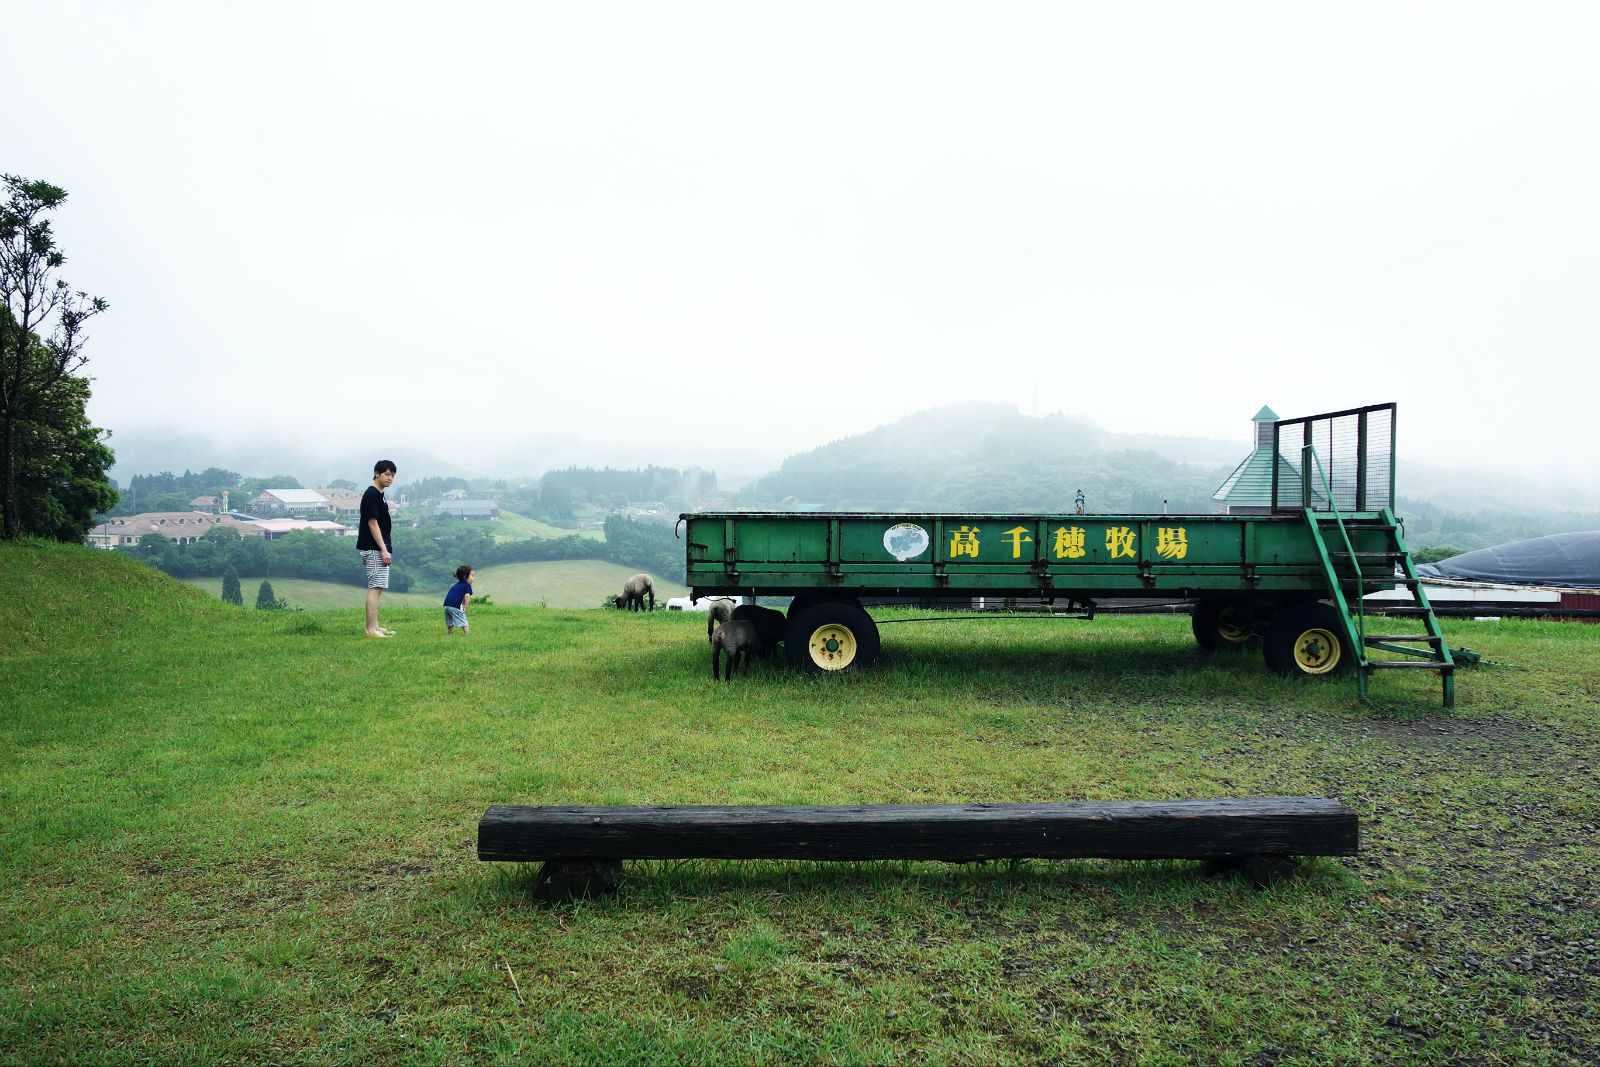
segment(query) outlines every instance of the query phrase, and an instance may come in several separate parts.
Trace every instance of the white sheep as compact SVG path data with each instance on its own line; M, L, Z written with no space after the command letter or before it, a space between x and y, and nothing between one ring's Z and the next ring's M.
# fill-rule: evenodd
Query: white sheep
M617 608L626 608L636 611L645 610L646 597L648 597L648 611L654 611L655 596L653 580L648 574L638 573L629 578L625 584L623 594L614 599L614 603Z
M728 622L737 605L737 601L730 598L708 598L708 606L707 635L709 641L718 625Z

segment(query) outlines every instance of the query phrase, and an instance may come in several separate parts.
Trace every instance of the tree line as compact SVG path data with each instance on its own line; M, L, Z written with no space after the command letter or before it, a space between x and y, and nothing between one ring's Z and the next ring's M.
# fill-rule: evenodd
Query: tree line
M1449 555L1557 533L1600 529L1600 513L1569 510L1527 509L1523 510L1487 509L1469 512L1449 509L1399 496L1395 511L1403 518L1405 538L1409 547L1428 546L1449 546Z
M541 513L553 519L571 519L579 503L618 507L638 501L671 501L706 498L717 494L716 472L694 467L682 469L652 466L636 469L574 467L544 473L539 484L539 505Z
M168 471L147 475L134 475L120 492L119 501L105 514L116 515L193 510L190 502L201 496L221 497L223 492L229 493L229 505L232 510L247 511L251 501L265 489L294 489L305 488L294 476L287 475L248 476L222 468L210 467L198 473L185 469L181 475ZM356 489L361 488L352 482L342 481L328 487Z
M606 520L606 541L576 535L497 542L488 531L469 523L437 521L394 530L395 552L389 587L398 592L447 587L458 564L467 563L479 568L509 563L596 558L646 570L657 576L680 583L684 576L682 548L668 523L614 515ZM159 533L145 534L137 545L119 550L176 578L225 577L230 568L238 578L299 578L365 586L365 576L356 560L352 539L299 530L270 541L257 537L242 537L231 527L214 527L192 544L175 544Z

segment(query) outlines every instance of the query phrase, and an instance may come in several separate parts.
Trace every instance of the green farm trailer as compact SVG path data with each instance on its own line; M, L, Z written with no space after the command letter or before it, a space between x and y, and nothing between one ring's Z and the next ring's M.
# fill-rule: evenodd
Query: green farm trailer
M1215 650L1234 649L1259 639L1267 667L1282 673L1315 676L1354 671L1363 701L1371 672L1390 668L1437 671L1445 706L1452 706L1454 663L1416 573L1393 510L1395 404L1385 404L1271 423L1270 455L1254 455L1240 470L1260 481L1264 505L1243 514L1106 514L718 512L684 514L687 579L694 595L790 596L786 654L800 670L827 672L867 668L879 657L879 630L861 600L884 598L1037 598L1092 610L1096 598L1169 598L1193 601L1193 633L1201 646ZM1414 592L1410 607L1385 607L1382 619L1367 616L1363 595L1400 585Z

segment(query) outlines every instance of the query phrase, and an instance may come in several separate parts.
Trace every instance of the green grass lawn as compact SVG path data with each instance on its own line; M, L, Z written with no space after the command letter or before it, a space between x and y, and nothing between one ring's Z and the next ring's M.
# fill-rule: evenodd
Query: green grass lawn
M517 563L479 569L475 592L500 604L570 608L600 607L608 596L616 596L636 569L607 561L570 560ZM291 607L312 610L350 610L359 616L365 593L361 587L340 583L288 578L271 580L274 594L288 602ZM435 590L406 592L385 591L382 602L385 617L389 608L440 608L446 587ZM222 578L184 579L186 583L220 600ZM658 608L667 597L687 594L686 587L658 579L656 587ZM260 578L243 578L240 584L246 607L253 607Z
M382 642L356 636L345 611L280 614L233 608L108 552L30 544L0 548L0 1060L34 1062L983 1062L1304 1064L1589 1063L1600 1053L1600 896L1595 890L1600 818L1600 626L1446 621L1447 636L1509 666L1462 673L1454 712L1439 709L1437 680L1382 675L1366 708L1348 681L1310 684L1267 676L1256 657L1201 655L1180 616L886 624L883 660L873 672L815 679L763 662L728 686L711 683L702 616L486 606L467 638L439 633L432 606L387 614L402 636ZM616 897L554 909L530 902L531 869L475 861L475 821L490 804L950 802L1244 796L1333 795L1360 812L1364 849L1260 891L1186 863L846 864L631 863Z

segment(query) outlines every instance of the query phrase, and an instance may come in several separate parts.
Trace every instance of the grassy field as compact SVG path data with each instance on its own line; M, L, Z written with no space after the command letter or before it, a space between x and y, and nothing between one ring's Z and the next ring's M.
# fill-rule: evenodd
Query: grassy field
M341 583L289 578L270 579L274 594L289 603L290 607L319 611L353 609L354 614L359 615L365 594L365 588ZM440 607L443 601L443 591L399 593L391 590L384 593L381 603L385 607ZM189 578L182 581L220 601L222 578ZM261 579L250 577L239 580L245 607L253 607Z
M486 524L486 528L497 541L526 540L530 538L552 539L575 535L601 541L606 540L603 530L580 530L564 529L512 512L501 511L499 518Z
M616 596L636 569L607 561L575 560L519 563L479 569L475 592L500 604L568 608L590 608L600 606L607 596ZM363 588L340 583L285 578L271 580L274 593L295 608L311 610L351 610L359 616L364 595ZM446 587L435 590L385 593L382 601L385 618L389 607L440 608ZM222 578L185 579L186 583L220 600ZM687 588L667 581L657 581L657 606L667 597L687 594ZM246 607L253 607L260 578L240 579Z
M480 593L489 594L495 602L513 605L542 605L553 608L591 608L601 605L606 597L620 594L626 581L638 569L607 561L593 560L565 560L533 563L507 564L478 570L474 588ZM686 587L657 578L655 588L658 609L667 597L686 595Z
M727 687L712 684L701 616L485 607L468 638L434 632L433 608L393 612L397 640L355 637L343 613L268 613L232 608L110 553L30 544L0 547L0 1060L38 1062L1019 1062L1192 1064L1593 1063L1600 1054L1600 896L1595 890L1600 818L1600 626L1446 622L1448 637L1507 665L1463 674L1454 713L1438 708L1436 681L1384 675L1364 708L1347 682L1307 685L1266 675L1255 658L1202 656L1178 616L887 624L878 670L816 679L763 663ZM1334 795L1359 810L1364 850L1260 891L1185 863L853 864L631 863L617 897L555 909L530 902L531 870L475 861L475 820L490 803L815 803L1212 797L1277 794Z

